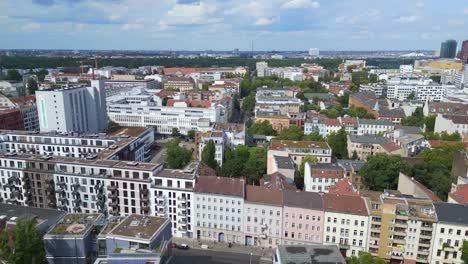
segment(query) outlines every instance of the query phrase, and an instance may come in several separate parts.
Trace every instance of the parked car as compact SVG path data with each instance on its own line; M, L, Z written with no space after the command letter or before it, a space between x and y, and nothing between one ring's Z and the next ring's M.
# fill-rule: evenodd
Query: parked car
M186 244L181 244L177 246L178 249L187 250L189 249L189 246Z

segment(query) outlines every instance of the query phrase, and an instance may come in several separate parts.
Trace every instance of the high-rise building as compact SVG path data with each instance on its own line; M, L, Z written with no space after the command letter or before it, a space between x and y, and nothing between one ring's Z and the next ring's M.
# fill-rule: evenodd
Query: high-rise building
M317 48L310 48L308 52L311 57L319 57L319 49Z
M257 62L256 64L257 76L259 77L263 77L265 76L265 72L268 67L268 63L266 62Z
M95 133L107 129L107 122L106 99L103 81L95 81L93 80L90 87L79 87L50 90L46 90L36 91L36 96L39 119L40 127L41 132L57 131L58 132L84 132Z
M457 48L457 44L456 40L450 39L441 43L440 56L440 58L455 58Z
M463 62L464 63L468 63L468 40L464 40L462 43L461 47L461 51L460 52L459 57Z

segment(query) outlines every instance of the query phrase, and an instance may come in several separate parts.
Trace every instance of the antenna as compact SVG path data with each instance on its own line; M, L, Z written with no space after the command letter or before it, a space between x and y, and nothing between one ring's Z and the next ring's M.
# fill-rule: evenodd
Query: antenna
M252 38L251 45L251 55L253 59L254 56L254 41Z

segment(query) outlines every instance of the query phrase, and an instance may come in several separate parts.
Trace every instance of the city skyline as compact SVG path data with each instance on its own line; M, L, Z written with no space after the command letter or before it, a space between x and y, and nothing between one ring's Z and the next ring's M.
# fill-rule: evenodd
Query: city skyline
M452 38L459 43L468 36L463 34L463 28L468 22L468 3L460 0L450 2L450 7L439 1L402 1L384 3L365 0L350 1L343 3L338 1L290 0L259 0L255 1L209 0L194 1L190 0L137 1L131 0L102 1L96 2L86 0L74 1L44 0L22 1L7 1L0 3L1 49L107 49L144 50L229 50L233 49L250 50L253 41L255 50L306 50L312 46L324 50L438 50L442 41Z

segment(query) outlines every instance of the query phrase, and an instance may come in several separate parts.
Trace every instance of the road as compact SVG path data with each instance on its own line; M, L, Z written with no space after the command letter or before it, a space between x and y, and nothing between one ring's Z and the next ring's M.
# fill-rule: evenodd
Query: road
M185 263L194 264L256 264L271 263L271 261L268 262L260 259L260 256L239 253L225 252L215 251L209 250L195 249L183 250L173 249L173 255L172 259L171 264L187 264Z

